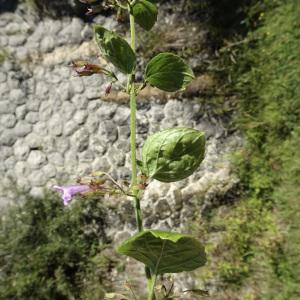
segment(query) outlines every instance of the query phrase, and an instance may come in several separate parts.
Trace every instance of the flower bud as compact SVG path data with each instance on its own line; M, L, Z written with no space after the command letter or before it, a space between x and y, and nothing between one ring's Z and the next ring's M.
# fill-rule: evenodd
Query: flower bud
M93 64L88 63L90 62L84 61L74 61L73 63L72 61L72 66L77 74L77 75L82 76L90 76L94 74L99 74L104 73L105 70L99 65Z
M189 176L197 169L204 158L205 148L205 136L203 132L189 128L173 128L165 130L156 133L147 138L147 139L143 146L142 153L142 173L148 177L156 179L163 182L172 182L181 180Z

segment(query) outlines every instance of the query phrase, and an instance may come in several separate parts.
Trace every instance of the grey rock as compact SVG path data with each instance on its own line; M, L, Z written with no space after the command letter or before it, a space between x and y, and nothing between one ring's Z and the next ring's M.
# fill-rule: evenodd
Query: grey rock
M95 133L97 130L99 126L99 120L95 114L91 113L88 117L86 123L86 127L90 134L91 133Z
M37 187L43 187L47 183L47 179L43 171L41 170L35 170L31 172L30 173L28 177L30 182L32 186Z
M59 114L54 114L49 121L48 124L49 131L51 135L59 136L62 135L63 131L63 127L62 118Z
M28 123L33 124L37 123L39 120L39 114L40 113L31 111L29 112L28 112L25 118L25 119Z
M18 160L26 160L29 154L30 150L29 146L25 144L23 140L19 140L15 143L14 148L14 154Z
M55 137L55 142L54 146L56 150L60 153L64 153L65 152L70 148L70 144L69 139L68 139L63 136L59 136L61 137Z
M16 108L16 103L13 102L9 100L4 100L6 101L0 101L0 111L2 114L5 113L14 113Z
M0 115L0 124L5 127L8 128L13 128L15 125L17 120L16 119L15 115L13 114L3 114L5 115Z
M84 124L87 118L87 111L85 110L80 110L76 112L74 116L74 121L79 125L80 125Z
M80 126L75 121L71 120L67 122L64 125L64 127L63 132L65 136L69 136L76 132L79 128Z
M17 139L17 137L14 132L14 131L10 129L3 131L0 137L0 145L9 146L13 146L13 145Z
M72 95L70 87L70 84L67 82L62 82L59 86L57 91L59 96L62 101L66 101L71 99L73 95Z
M25 118L27 111L27 109L26 105L20 105L22 106L18 106L15 111L16 116L18 120L21 120Z
M172 212L167 200L166 199L162 199L158 201L158 202L155 206L155 213L158 215L159 219L163 220L167 218L171 215Z
M36 90L36 94L39 99L43 98L47 98L49 92L49 88L48 88L47 84L43 83L45 82L40 81L38 83L37 81Z
M73 103L66 101L62 103L61 109L61 113L63 117L64 121L67 121L71 119L74 115L75 111L75 107Z
M32 150L29 154L27 161L31 168L34 169L38 169L40 168L47 163L47 158L45 154L41 151L37 150Z
M100 109L97 112L97 116L99 117L100 121L105 120L111 120L113 117L116 111L117 107L117 105L112 103L107 103L103 102Z
M77 150L77 151L81 152L87 149L89 144L89 134L87 130L83 128L80 128L71 138L71 144L74 145Z
M83 80L82 78L73 76L73 77L70 78L70 83L71 87L70 87L73 92L77 94L83 93L84 91L84 87Z
M94 153L98 155L102 155L107 151L108 145L102 141L100 137L96 136L92 136L90 139L90 143L89 147Z
M114 167L120 167L125 165L125 154L123 150L124 149L120 149L113 147L112 147L108 150L107 155L107 156L109 160Z
M29 193L31 197L32 196L34 198L40 199L44 197L45 195L44 188L42 187L35 187L31 188L31 189Z
M87 151L84 151L80 153L78 153L79 164L80 163L92 163L94 160L95 156L94 152L90 150L85 150Z
M43 172L46 176L46 177L50 178L54 178L56 175L56 169L54 165L52 164L48 164L46 165L42 168Z
M16 22L12 21L6 25L5 29L5 33L8 35L15 35L15 34L20 32L21 28L20 29L20 24L19 24Z
M39 117L41 121L48 121L50 118L53 112L53 111L52 107L47 104L49 103L43 102L42 101L39 111Z
M88 24L86 24L83 29L81 33L83 39L87 40L88 39L92 39L93 37L93 32L92 27Z
M8 40L9 46L14 47L21 46L25 43L26 37L25 35L13 35L9 37L9 42Z
M64 166L64 158L62 154L58 152L53 152L55 153L51 153L47 155L48 157L48 159L49 163L53 164L55 166Z
M12 170L14 167L16 163L16 158L13 156L11 156L7 158L4 163L7 170Z
M42 149L44 145L44 144L42 136L37 134L38 133L31 132L31 133L27 135L25 139L25 143L27 144L30 149Z
M7 77L5 73L1 72L0 73L0 83L1 83L5 82Z
M17 178L27 178L30 172L30 170L27 163L23 161L17 161L14 167L14 171L16 175Z
M28 111L38 112L41 104L41 101L35 97L36 98L32 98L28 99L26 104Z
M90 100L88 104L88 106L87 110L89 113L89 115L94 115L94 116L98 115L96 113L100 108L102 104L102 102L98 100Z
M40 48L43 53L50 52L54 49L55 45L54 38L51 36L45 36L42 40L40 46Z
M19 120L14 129L14 131L17 137L23 137L30 133L32 129L32 125L31 125L26 122L22 120Z
M2 146L0 152L0 157L1 161L4 161L5 160L9 157L13 155L13 151L11 147L7 146Z
M126 124L129 125L130 115L130 111L129 107L121 106L119 106L116 111L115 115L114 116L114 120L116 124L121 126Z
M88 87L86 91L86 95L87 99L91 100L96 99L100 99L101 95L101 89L100 91L99 87L91 87L87 85Z
M92 164L92 170L94 171L98 171L109 172L111 168L111 167L106 157L99 157L95 159L95 160Z
M76 95L71 99L73 100L71 100L74 105L77 109L81 109L85 110L87 108L88 104L88 99L84 96L86 95Z
M33 132L36 134L40 135L42 137L48 135L48 131L49 131L47 127L47 123L43 121L40 120L37 124L34 125Z
M103 121L105 122L101 122L99 128L99 135L101 139L104 143L112 143L116 141L118 137L118 131L116 125L111 121Z

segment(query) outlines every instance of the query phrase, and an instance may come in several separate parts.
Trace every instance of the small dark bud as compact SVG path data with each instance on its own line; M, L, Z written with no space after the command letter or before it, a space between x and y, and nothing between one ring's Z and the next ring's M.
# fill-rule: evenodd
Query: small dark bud
M110 94L112 89L112 83L111 83L106 87L105 92L105 94L106 96Z

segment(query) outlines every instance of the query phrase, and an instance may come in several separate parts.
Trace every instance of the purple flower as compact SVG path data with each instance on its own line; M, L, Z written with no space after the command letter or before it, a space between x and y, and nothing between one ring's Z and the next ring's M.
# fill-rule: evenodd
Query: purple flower
M52 188L62 194L62 198L64 202L64 205L68 205L70 201L71 201L73 196L79 193L86 192L90 190L90 189L89 185L73 185L69 186L53 186Z

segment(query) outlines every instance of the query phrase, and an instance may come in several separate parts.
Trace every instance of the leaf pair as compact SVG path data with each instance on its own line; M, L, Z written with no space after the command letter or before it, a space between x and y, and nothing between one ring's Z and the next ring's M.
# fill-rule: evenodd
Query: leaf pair
M118 248L118 252L131 257L143 263L150 268L152 274L176 273L186 271L191 271L206 264L206 257L204 247L196 239L191 236L177 233L154 230L149 230L137 234L127 240Z

